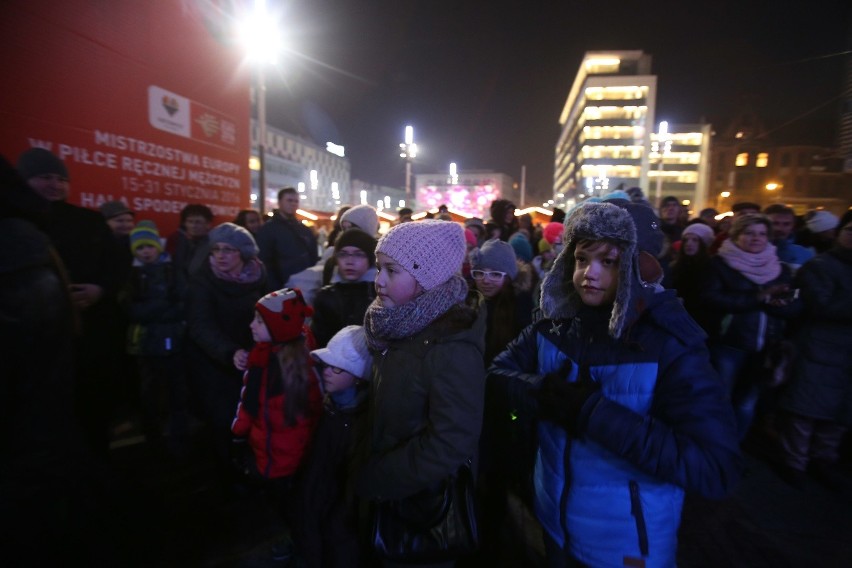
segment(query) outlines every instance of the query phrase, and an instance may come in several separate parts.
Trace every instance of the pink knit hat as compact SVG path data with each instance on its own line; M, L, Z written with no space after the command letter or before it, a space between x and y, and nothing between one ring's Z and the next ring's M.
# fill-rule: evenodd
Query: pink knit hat
M682 232L682 236L689 234L695 234L699 239L703 241L706 247L710 247L715 238L715 234L712 228L705 224L701 223L694 223L684 228Z
M375 253L382 253L390 257L405 269L425 290L429 290L445 282L460 271L466 252L464 232L461 226L454 222L435 220L425 220L412 223L404 223L394 226L379 240Z
M564 224L557 222L550 222L543 228L543 237L551 246L561 241L561 238L564 231Z

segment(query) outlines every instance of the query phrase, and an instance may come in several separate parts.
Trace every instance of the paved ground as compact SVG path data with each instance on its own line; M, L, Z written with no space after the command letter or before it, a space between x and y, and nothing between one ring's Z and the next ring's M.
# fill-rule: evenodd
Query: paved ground
M128 437L111 450L111 466L115 482L109 493L111 501L110 531L124 540L115 550L123 565L160 566L196 566L257 568L282 565L270 559L270 549L282 534L283 528L261 493L223 489L203 451L180 463L153 457L147 445ZM748 472L733 497L722 502L709 502L689 497L684 511L678 556L680 567L829 567L852 566L852 495L833 493L810 479L803 490L796 490L779 479L764 460L748 455ZM541 546L536 522L515 502L513 518L518 527L514 550L502 556L504 566L541 566Z

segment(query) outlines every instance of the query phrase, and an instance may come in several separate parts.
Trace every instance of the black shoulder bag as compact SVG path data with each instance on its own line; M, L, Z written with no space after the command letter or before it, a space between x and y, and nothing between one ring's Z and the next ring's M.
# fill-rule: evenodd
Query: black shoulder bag
M473 477L469 461L460 467L456 473L441 483L441 487L436 490L425 490L402 500L377 502L375 506L372 535L372 546L379 556L388 560L412 563L427 562L445 562L475 551L479 543L476 514Z

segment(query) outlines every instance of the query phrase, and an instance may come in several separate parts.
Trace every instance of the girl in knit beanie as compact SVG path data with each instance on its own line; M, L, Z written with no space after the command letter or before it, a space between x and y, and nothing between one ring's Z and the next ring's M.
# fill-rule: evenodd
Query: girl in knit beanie
M481 425L484 394L483 338L485 327L485 313L480 308L478 294L469 295L466 281L459 275L466 248L462 226L453 222L431 220L394 226L379 242L376 251L378 272L375 282L377 297L367 311L364 323L367 340L375 359L371 398L372 443L368 460L356 478L356 491L365 499L403 499L425 490L433 490L475 456Z

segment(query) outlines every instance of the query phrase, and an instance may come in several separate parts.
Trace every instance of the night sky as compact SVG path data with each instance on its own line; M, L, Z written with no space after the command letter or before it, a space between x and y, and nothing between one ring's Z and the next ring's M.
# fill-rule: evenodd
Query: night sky
M630 2L580 1L538 2L314 0L309 2L267 1L271 10L280 10L288 52L269 75L268 118L272 125L309 137L322 145L329 139L345 145L355 179L398 187L404 186L404 166L397 152L405 124L412 124L420 151L413 172L446 171L450 162L456 161L460 170L493 169L520 180L522 164L527 166L527 189L531 204L551 197L554 146L559 133L558 119L584 52L594 50L642 50L653 55L652 72L658 76L657 120L677 122L709 121L721 133L734 116L751 104L778 142L836 144L845 57L836 54L849 49L850 11L847 2L820 0L805 2L736 1Z

